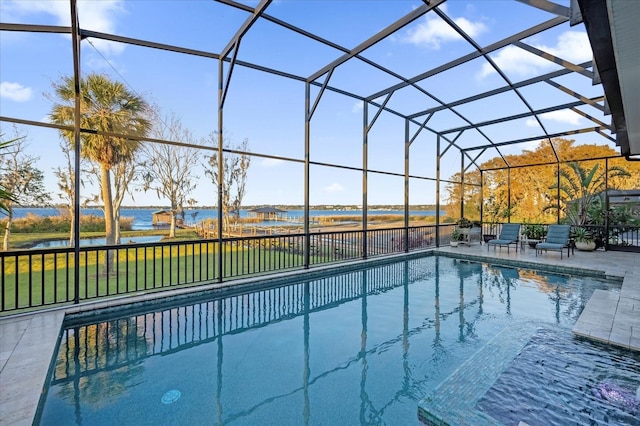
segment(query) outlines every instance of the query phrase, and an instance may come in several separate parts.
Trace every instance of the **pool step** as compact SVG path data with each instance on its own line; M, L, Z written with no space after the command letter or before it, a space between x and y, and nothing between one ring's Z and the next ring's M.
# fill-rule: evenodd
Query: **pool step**
M572 330L575 335L628 349L640 351L640 280L637 274L630 273L626 275L620 292L596 290L588 302Z
M534 323L513 323L505 328L467 360L442 383L433 391L431 395L421 401L418 410L418 416L422 425L433 426L455 425L484 426L490 426L503 425L499 421L480 411L476 407L477 403L505 369L522 350L538 328Z

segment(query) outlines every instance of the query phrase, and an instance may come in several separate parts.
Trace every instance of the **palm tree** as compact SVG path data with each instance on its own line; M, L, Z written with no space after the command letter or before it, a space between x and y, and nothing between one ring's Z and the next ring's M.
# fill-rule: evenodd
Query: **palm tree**
M141 138L147 135L151 127L148 117L148 104L139 96L127 89L124 84L112 80L107 76L100 74L91 74L80 81L80 124L81 128L95 131L129 135L134 138ZM106 245L117 243L116 217L118 212L114 211L111 172L115 167L125 164L132 159L140 144L139 140L82 132L80 155L99 165L101 198L104 206ZM50 117L52 122L59 125L74 126L75 98L74 77L64 77L58 82L53 84L56 96L60 102L53 105ZM61 135L75 147L74 132L70 130L61 130Z
M147 118L149 105L139 96L131 92L122 83L110 80L107 76L100 74L91 74L80 80L80 128L92 131L128 135L133 139L86 132L80 134L81 146L79 155L98 165L100 194L103 204L106 244L111 245L119 243L119 202L115 205L112 187L112 170L121 169L131 162L140 144L138 139L146 136L152 126ZM75 122L75 81L73 77L63 77L59 82L52 84L59 102L54 104L50 116L52 122L60 125L73 126ZM110 250L105 258L104 272L107 276L113 271L114 255ZM61 135L75 148L75 138L73 130L60 130Z
M629 177L630 173L624 168L617 166L611 167L604 171L598 172L599 164L596 164L589 170L580 166L578 162L569 162L567 168L562 168L559 172L560 176L559 185L555 183L548 188L554 190L559 190L560 198L556 195L552 197L552 204L546 207L545 210L554 210L560 208L565 212L567 222L573 225L586 225L589 217L588 212L601 193L607 189L607 180L622 177Z

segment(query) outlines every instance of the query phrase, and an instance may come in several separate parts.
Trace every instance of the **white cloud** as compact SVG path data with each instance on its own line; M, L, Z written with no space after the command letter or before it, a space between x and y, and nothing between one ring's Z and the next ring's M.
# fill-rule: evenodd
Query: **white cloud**
M440 48L441 44L446 42L459 40L463 39L452 27L433 13L429 13L425 17L424 21L419 23L416 27L409 29L403 41L414 44L418 46L425 47L436 50ZM474 22L462 17L452 19L461 29L471 37L475 37L487 30L486 25L479 21ZM442 7L441 8L446 14L446 8Z
M79 23L82 28L100 32L111 33L116 33L116 17L124 12L123 0L78 0L78 8ZM47 14L54 17L56 25L70 26L70 7L68 1L36 0L32 1L16 0L3 0L3 9L11 15L21 17L36 14ZM92 44L103 54L109 56L120 54L124 50L125 44L93 39Z
M23 86L19 83L9 82L0 82L0 97L9 99L18 102L23 102L27 101L31 98L33 91L31 88Z
M279 159L268 158L264 158L263 160L262 158L261 165L264 167L275 167L279 165L284 163L284 161Z
M335 182L331 184L330 185L323 188L324 191L330 193L335 193L344 191L344 187L339 183Z
M354 103L352 110L352 112L357 113L363 111L363 108L364 104L362 101L358 101Z
M542 121L556 121L560 123L572 124L572 125L576 126L582 123L582 116L579 114L574 112L569 109L564 109L557 111L553 111L538 115ZM538 122L534 118L530 118L526 120L526 125L530 127L538 127Z
M496 54L491 56L494 62L503 70L508 74L512 74L524 77L535 75L550 69L554 67L553 62L549 61L515 46L511 45L502 49ZM555 46L548 46L541 44L531 44L532 46L565 60L574 63L580 63L592 59L592 53L587 34L583 32L572 31L568 31L561 34L558 38ZM488 62L483 64L482 69L479 75L482 78L495 72L494 68Z
M554 121L574 125L579 125L582 121L582 117L578 114L570 110L567 109L563 110L554 111L538 115L542 121ZM526 120L526 125L532 127L538 127L538 122L534 118L530 118Z
M543 114L540 117L544 120L550 120L573 125L579 125L582 121L582 117L578 114L571 110L565 109L551 112Z

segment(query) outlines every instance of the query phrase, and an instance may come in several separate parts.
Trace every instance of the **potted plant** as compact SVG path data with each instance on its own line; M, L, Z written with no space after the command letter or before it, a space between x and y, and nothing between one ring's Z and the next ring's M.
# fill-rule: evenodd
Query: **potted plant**
M450 237L450 245L453 247L457 247L463 236L462 235L458 230L459 229L454 229Z
M473 223L470 220L463 217L457 221L457 224L458 228L465 229L471 228L473 227Z
M457 222L457 227L456 229L460 235L459 241L465 241L470 244L473 224L469 219L462 217Z
M593 235L590 231L583 227L579 227L573 230L573 237L575 242L575 246L578 250L585 251L591 251L595 250L596 246L595 240Z
M535 248L535 245L543 239L546 235L546 230L544 226L540 224L525 224L523 228L523 232L527 239L530 247Z

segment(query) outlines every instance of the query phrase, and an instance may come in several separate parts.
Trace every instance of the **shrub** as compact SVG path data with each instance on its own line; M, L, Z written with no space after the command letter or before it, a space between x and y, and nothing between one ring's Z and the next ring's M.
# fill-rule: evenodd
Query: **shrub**
M15 233L70 233L71 221L69 215L53 216L39 216L29 212L26 217L13 220L11 230ZM104 218L94 215L82 215L80 218L80 228L81 232L105 232L105 227ZM128 217L120 219L120 226L121 230L131 230L133 223L133 218ZM0 225L2 228L6 227L7 220L1 220Z

